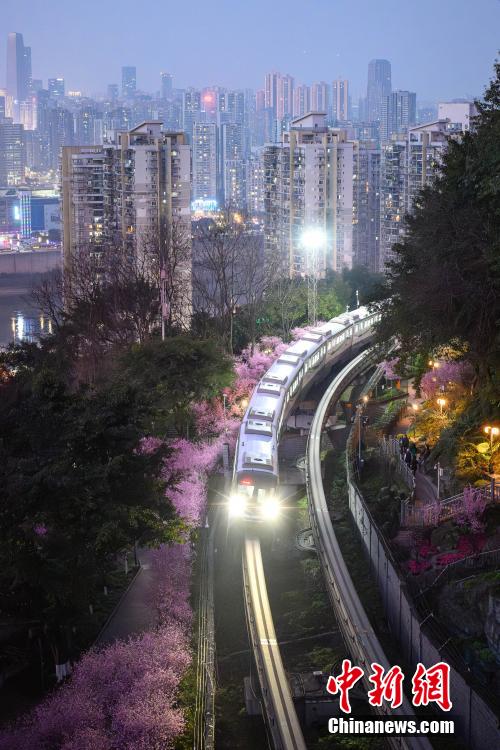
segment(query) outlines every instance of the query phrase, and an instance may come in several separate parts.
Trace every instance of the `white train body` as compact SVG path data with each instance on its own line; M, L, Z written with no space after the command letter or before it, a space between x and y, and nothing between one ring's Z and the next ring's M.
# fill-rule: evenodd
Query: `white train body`
M367 343L373 333L373 326L378 318L378 314L370 314L366 308L362 307L351 312L339 315L293 342L287 349L272 365L259 382L253 393L242 421L235 456L231 495L229 505L230 515L253 520L273 519L279 512L280 500L278 490L279 477L278 464L278 449L279 439L287 418L299 396L307 385L311 383L320 370L342 358L346 353Z

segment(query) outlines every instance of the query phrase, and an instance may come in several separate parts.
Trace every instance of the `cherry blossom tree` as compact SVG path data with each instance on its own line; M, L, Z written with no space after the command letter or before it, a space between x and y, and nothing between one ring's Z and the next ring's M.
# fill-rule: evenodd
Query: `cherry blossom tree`
M76 666L71 680L46 698L21 725L4 731L0 739L0 750L158 750L171 747L184 726L182 711L176 705L176 694L180 679L190 663L188 644L188 631L179 624L171 622L126 641L118 641L102 650L93 649L85 654Z
M456 516L456 521L461 525L467 525L475 533L479 533L485 530L485 524L481 519L487 504L486 498L484 492L477 488L466 486L463 491L460 507Z
M399 380L401 376L396 373L395 369L399 362L399 358L394 358L390 360L386 360L382 363L383 373L387 380Z
M473 376L473 371L471 366L468 362L448 361L440 361L436 367L424 374L421 380L421 389L427 399L433 398L437 392L443 389L449 389L450 386L463 386L470 382Z

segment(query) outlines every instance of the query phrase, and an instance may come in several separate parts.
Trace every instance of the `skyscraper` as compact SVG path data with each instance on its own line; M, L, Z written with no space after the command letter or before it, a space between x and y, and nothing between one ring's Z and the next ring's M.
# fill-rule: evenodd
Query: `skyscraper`
M126 99L132 99L135 95L137 86L136 85L136 66L123 66L122 69L122 96Z
M17 124L19 120L19 107L20 103L26 100L30 91L31 81L31 48L24 46L23 35L16 32L12 32L8 34L7 45L7 114L11 116Z
M391 74L391 65L388 60L380 59L375 59L370 61L368 68L367 101L367 109L366 116L369 122L379 122L381 115L381 108L383 100L390 94L392 89Z
M56 78L48 78L48 89L50 97L56 101L64 98L65 94L65 80L61 77Z
M380 137L382 141L388 140L393 133L403 133L416 124L416 94L413 92L397 90L393 92L383 100L381 106L380 129Z
M118 84L108 84L107 91L107 96L109 100L113 102L117 100L119 97L119 88Z
M173 90L173 75L167 72L162 72L160 76L161 85L160 90L160 95L163 100L169 100L172 98Z
M15 123L6 119L0 126L0 187L11 186L22 184L25 178L26 158L26 153L24 139L24 129L23 125Z

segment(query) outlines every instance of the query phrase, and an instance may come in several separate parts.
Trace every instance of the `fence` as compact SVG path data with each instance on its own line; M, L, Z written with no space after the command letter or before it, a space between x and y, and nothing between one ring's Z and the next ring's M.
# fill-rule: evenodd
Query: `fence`
M419 606L415 602L399 572L398 567L363 498L354 481L351 457L353 432L347 443L347 475L350 511L370 561L371 568L379 588L388 622L392 632L399 642L403 656L414 668L419 661L429 666L443 660L450 664L450 687L453 707L449 717L454 719L457 733L471 750L483 750L500 747L500 734L497 716L487 702L487 690L474 679L469 668L457 650L451 648L449 635L442 627L425 603L425 597L419 594Z
M457 579L457 575L469 573L472 570L476 571L483 568L496 569L500 568L500 547L492 550L487 550L480 553L476 553L450 563L438 572L434 572L433 577L429 575L425 579L426 590L438 584L443 584Z
M412 494L414 493L415 485L415 478L410 468L402 458L400 447L398 441L393 438L387 438L383 437L381 441L379 451L382 458L387 462L394 458L393 464L396 471L403 481L411 490Z
M463 492L437 502L418 508L410 507L407 502L401 509L401 526L412 526L419 527L433 525L456 516L461 510L463 506ZM394 468L401 478L414 493L415 487L415 478L412 472L402 458L398 441L392 437L382 439L379 448L379 454L386 463L392 462ZM487 504L500 502L500 485L493 479L490 484L478 490L484 498Z

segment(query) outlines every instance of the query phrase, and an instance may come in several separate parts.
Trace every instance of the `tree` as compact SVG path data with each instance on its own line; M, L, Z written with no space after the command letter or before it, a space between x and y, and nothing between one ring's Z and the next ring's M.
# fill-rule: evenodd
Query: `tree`
M161 291L164 306L160 313L164 330L168 334L175 332L187 331L190 327L192 308L192 254L190 224L182 217L175 217L170 221L161 223L156 231L141 233L141 257L148 268L148 275L152 280L156 289Z
M497 322L500 317L500 226L498 166L500 155L500 63L494 67L497 75L485 95L484 101L478 103L479 114L474 123L474 128L459 139L450 139L440 172L433 185L425 189L420 195L412 215L407 218L408 231L404 240L393 247L395 258L389 265L386 288L386 300L378 305L382 315L378 337L385 341L393 337L399 340L402 355L431 352L440 346L458 343L475 369L478 384L486 394L499 387L494 383L494 372L498 369L499 335Z
M117 362L117 378L122 382L131 384L140 389L141 397L149 406L153 421L144 424L145 431L164 434L166 429L173 426L182 434L189 414L191 404L221 393L223 388L231 384L232 378L232 367L230 359L222 353L214 341L203 341L183 336L176 336L163 341L156 339L149 341L141 346L133 345Z
M143 544L158 544L176 536L179 526L173 508L165 499L164 483L157 480L162 454L147 454L137 450L146 409L133 385L111 383L96 391L86 389L70 390L64 379L46 365L19 373L1 386L0 411L0 434L9 437L0 443L0 481L2 488L0 515L0 585L3 595L3 610L16 618L40 623L57 660L59 649L68 646L67 635L92 601L94 592L105 584L108 572L115 567L117 555L140 539Z
M74 374L79 380L93 382L100 376L110 357L118 349L122 349L134 342L143 342L150 338L158 327L160 310L158 281L151 276L144 260L138 261L113 248L108 248L105 253L95 254L83 250L72 258L63 271L55 271L43 280L32 292L39 308L51 319L58 348L72 352L71 359L75 366Z
M243 305L247 306L250 338L255 339L255 318L256 312L268 286L271 272L264 273L262 235L258 232L243 218L228 211L211 220L198 222L194 233L193 256L193 306L198 319L210 319L214 326L216 335L230 354L233 350L233 322L239 306Z
M175 739L185 726L182 711L175 703L180 679L190 663L188 644L189 628L173 622L160 625L156 630L130 638L127 642L118 641L103 650L93 650L84 655L76 667L71 680L49 696L21 724L0 733L0 750L20 750L48 748L52 750L110 750L118 747L122 750L160 750L173 747Z
M267 292L262 310L263 325L262 329L271 334L278 335L285 340L290 340L292 329L307 325L308 321L307 290L307 281L303 278L283 275L275 281ZM351 292L350 287L335 273L329 272L324 279L318 280L318 318L328 320L344 311L348 303Z

